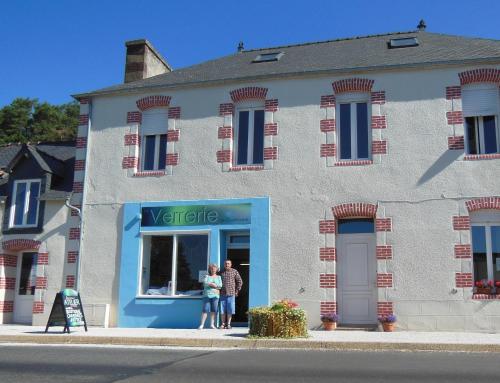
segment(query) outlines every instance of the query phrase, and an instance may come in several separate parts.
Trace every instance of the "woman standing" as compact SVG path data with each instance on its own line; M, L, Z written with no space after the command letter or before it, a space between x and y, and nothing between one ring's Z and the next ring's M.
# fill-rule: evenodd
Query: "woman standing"
M222 282L221 277L217 274L218 268L216 264L210 264L208 268L208 273L205 277L203 285L204 285L204 290L203 295L204 295L202 312L200 325L198 329L203 329L208 313L210 313L210 328L215 329L215 323L214 323L218 305L220 292L219 291L222 286Z

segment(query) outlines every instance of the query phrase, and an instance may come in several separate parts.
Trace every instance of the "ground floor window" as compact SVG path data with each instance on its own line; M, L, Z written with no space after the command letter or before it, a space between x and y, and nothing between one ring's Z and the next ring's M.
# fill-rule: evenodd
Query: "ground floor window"
M198 296L202 294L202 285L201 281L207 271L208 261L208 234L175 234L171 235L143 235L143 252L141 294L150 295L189 296Z
M483 280L500 281L500 224L496 225L486 224L478 224L472 226L472 242L473 252L474 278L475 282Z

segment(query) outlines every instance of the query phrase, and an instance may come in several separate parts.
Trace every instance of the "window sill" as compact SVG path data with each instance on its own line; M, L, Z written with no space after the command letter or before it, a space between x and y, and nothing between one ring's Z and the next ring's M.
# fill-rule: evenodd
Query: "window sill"
M350 161L340 161L335 163L335 166L355 166L372 165L374 161L370 160L352 160Z
M467 161L471 160L475 160L494 159L500 159L500 153L494 153L492 154L469 154L464 156L464 160L468 160Z
M139 171L134 173L134 177L156 177L163 176L165 175L165 171Z
M500 294L473 294L472 297L473 300L500 300Z
M236 165L238 166L233 166L228 170L233 172L244 171L257 171L264 170L264 165Z

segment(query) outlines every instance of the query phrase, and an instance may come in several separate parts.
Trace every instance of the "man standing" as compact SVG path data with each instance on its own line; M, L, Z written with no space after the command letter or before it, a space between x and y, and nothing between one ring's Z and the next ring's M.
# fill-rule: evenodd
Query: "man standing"
M231 260L227 259L224 264L224 269L221 273L222 282L222 286L220 299L221 315L221 320L222 324L220 328L231 329L231 321L232 317L235 313L235 298L240 291L243 284L242 278L237 270L232 268L232 264Z

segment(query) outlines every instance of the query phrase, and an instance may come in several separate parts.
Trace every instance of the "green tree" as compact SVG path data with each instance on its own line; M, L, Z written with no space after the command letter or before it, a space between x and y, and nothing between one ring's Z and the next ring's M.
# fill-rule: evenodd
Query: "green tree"
M79 106L77 101L60 105L52 105L46 102L39 103L37 99L17 98L11 104L6 106L0 110L0 144L18 142L57 141L75 139L78 124Z

